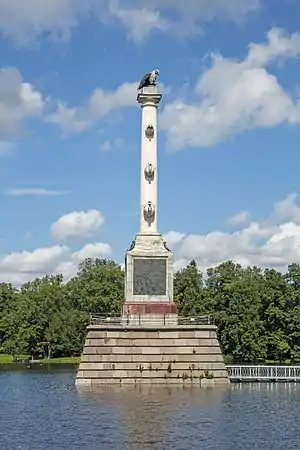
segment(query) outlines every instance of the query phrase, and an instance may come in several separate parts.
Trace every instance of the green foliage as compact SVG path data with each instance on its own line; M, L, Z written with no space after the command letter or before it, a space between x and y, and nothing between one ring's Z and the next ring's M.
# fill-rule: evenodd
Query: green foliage
M282 274L273 269L264 271L256 267L243 268L241 265L228 261L208 270L205 279L198 269L193 260L186 268L174 275L174 295L181 315L210 314L214 317L218 330L219 339L225 356L232 361L254 362L269 359L275 361L283 361L288 359L292 362L300 358L300 267L297 263L289 266L287 274Z
M94 259L88 258L80 264L78 275L67 284L67 288L71 302L74 308L87 313L95 313L119 316L121 313L122 306L124 299L124 273L119 265L112 260L100 259Z
M25 284L17 291L10 284L0 283L0 351L11 355L26 354L36 358L56 358L77 356L81 353L89 318L89 313L94 312L106 315L119 315L123 300L124 280L124 274L120 267L112 261L96 259L87 259L80 266L77 276L64 285L61 275L44 277Z
M219 338L226 360L252 362L265 360L293 362L300 359L300 267L297 263L289 266L286 275L271 269L262 270L256 267L243 267L230 261L208 270L206 274L202 274L194 260L186 268L177 272L174 277L174 298L178 306L179 314L183 316L192 316L209 314L213 316L218 327ZM18 290L5 283L0 283L0 352L12 355L25 354L35 358L42 358L53 361L68 361L81 354L90 312L109 316L120 315L124 298L124 273L119 265L112 260L100 259L86 259L80 266L76 277L64 283L61 275L44 277L25 284Z
M203 284L203 274L199 271L195 261L193 260L186 268L175 273L174 280L174 297L182 316L200 315L206 312L204 285Z

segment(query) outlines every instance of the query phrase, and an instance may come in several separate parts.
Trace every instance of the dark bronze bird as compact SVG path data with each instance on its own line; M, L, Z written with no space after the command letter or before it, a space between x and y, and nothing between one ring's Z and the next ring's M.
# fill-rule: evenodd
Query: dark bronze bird
M153 71L148 73L144 75L139 85L138 90L143 89L141 88L146 87L152 85L156 85L156 79L159 74L159 70L153 70Z

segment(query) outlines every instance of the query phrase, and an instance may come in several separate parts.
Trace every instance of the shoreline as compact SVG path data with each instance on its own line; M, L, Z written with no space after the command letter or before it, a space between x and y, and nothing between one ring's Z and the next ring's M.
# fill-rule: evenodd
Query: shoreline
M27 355L15 356L15 360L11 355L0 354L0 368L3 366L57 366L64 365L75 366L80 363L80 357L66 357L46 359L29 359Z
M12 355L4 354L0 354L0 368L3 366L17 366L21 367L32 366L74 366L79 365L81 357L80 356L70 357L64 357L45 359L47 358L34 360L29 358L29 356L25 355L15 355L15 361ZM298 360L293 362L289 360L281 361L275 361L267 360L263 361L247 362L234 362L229 358L225 357L225 364L228 365L278 365L287 366L292 365L299 366L300 364Z

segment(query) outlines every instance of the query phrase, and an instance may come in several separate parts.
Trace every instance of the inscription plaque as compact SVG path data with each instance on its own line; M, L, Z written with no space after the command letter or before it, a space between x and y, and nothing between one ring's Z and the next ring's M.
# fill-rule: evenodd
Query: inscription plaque
M166 259L158 258L135 258L133 261L133 295L149 295L153 296L166 295L167 281L166 283L167 273L167 263Z

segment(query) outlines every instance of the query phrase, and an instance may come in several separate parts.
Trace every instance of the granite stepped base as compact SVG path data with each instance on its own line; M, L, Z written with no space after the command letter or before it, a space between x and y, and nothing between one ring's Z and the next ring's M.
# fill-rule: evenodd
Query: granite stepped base
M216 327L212 325L184 325L155 327L135 326L90 325L88 331L80 364L77 373L76 386L90 386L100 384L190 384L202 386L212 386L229 384L229 380L216 333Z

